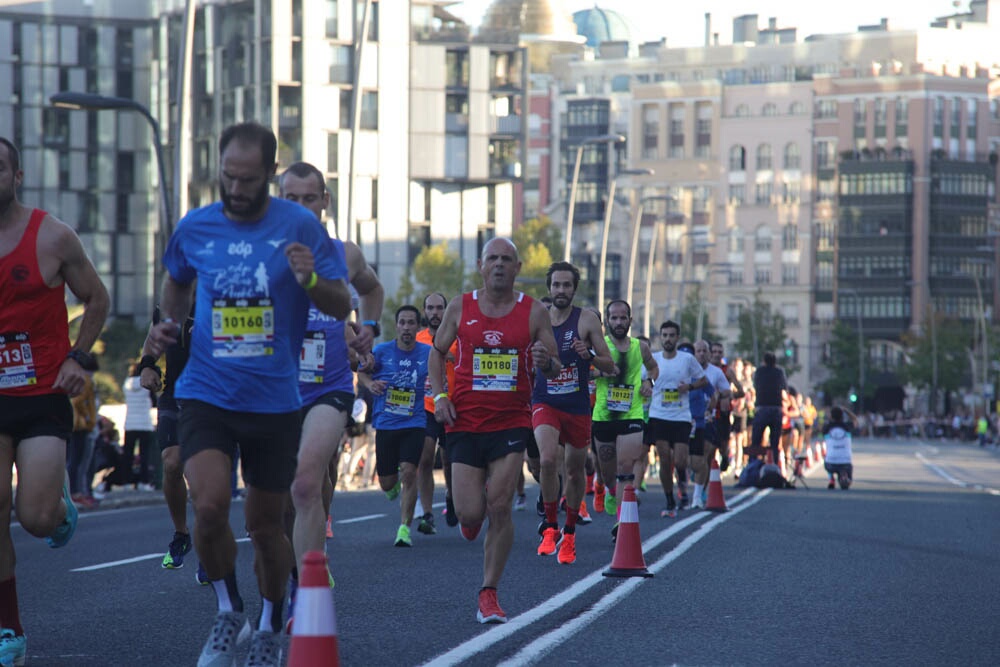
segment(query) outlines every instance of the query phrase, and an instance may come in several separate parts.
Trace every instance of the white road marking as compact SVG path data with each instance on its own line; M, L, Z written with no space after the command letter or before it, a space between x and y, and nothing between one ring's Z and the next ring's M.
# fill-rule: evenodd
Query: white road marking
M981 484L966 482L955 477L939 466L931 462L919 452L916 452L914 456L935 473L950 483L956 486L985 492L991 495L1000 495L1000 489L985 486Z
M344 519L335 521L336 524L348 524L372 520L388 516L384 513L376 514L366 515L349 519Z
M120 560L101 563L93 565L76 568L69 570L72 572L81 572L105 569L147 560L163 559L164 551L158 553L148 554ZM236 539L237 543L250 541L249 537Z

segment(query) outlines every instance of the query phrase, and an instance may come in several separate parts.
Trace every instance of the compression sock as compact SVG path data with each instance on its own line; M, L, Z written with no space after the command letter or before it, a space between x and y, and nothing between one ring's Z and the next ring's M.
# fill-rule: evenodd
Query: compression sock
M547 523L554 524L558 523L558 502L543 502L545 514L545 519Z
M579 509L571 508L567 503L566 518L563 533L567 534L571 534L575 533L575 526L578 520L579 514Z

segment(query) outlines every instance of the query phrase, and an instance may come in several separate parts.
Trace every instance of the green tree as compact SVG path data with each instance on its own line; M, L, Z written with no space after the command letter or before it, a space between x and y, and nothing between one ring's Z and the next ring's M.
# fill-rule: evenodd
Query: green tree
M702 295L702 286L697 283L692 291L687 292L686 301L680 315L681 335L693 342L699 337L712 342L724 342L721 336L714 328L711 322L708 305ZM700 336L698 322L701 321Z
M546 274L549 268L554 261L548 247L541 242L528 245L523 249L519 246L519 256L522 263L522 267L516 282L516 288L534 297L539 298L547 294L546 281Z
M527 220L514 231L511 239L519 250L523 260L526 249L530 246L540 244L546 247L551 258L562 258L564 246L562 230L556 227L548 216L543 215L538 217Z
M739 354L752 360L755 365L760 365L766 352L774 352L777 358L777 362L789 376L797 372L801 367L797 360L782 353L789 339L786 332L786 320L782 314L772 311L771 305L761 299L761 293L759 290L754 296L751 308L741 310L739 318L740 333L734 347ZM756 352L760 354L760 359L754 359Z
M383 333L382 340L394 338L396 334L394 318L395 311L404 304L412 304L422 309L422 300L425 295L432 292L440 292L450 299L463 291L465 287L464 265L460 255L444 242L423 248L414 261L410 272L403 275L395 295L386 297L381 323Z
M937 405L937 391L945 395L957 391L972 381L971 374L970 354L974 335L972 324L953 318L946 318L934 313L934 328L928 327L920 334L908 332L900 338L907 349L908 362L900 370L901 379L921 389L929 389L934 393L932 404ZM935 354L937 358L935 371Z
M823 363L831 375L820 387L828 397L846 397L852 387L860 391L859 382L859 347L857 331L843 321L837 320L834 325L829 344L829 356Z

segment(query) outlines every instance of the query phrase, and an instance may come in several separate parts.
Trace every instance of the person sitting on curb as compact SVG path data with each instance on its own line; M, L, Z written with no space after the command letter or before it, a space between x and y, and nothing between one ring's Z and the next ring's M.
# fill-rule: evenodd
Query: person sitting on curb
M852 434L857 421L856 416L847 409L835 405L830 412L830 420L824 425L823 432L827 450L824 467L829 476L828 489L835 489L835 474L839 481L840 487L845 490L849 488L853 477L852 452Z

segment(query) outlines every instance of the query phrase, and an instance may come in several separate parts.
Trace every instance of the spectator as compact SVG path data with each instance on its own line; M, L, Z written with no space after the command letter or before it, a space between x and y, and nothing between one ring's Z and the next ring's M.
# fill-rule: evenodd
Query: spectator
M830 411L830 420L823 428L827 450L824 467L829 476L828 489L834 489L838 480L841 488L845 490L849 488L853 479L852 448L852 434L857 421L855 415L845 408L834 406Z
M127 470L123 479L124 484L134 483L136 489L149 491L154 490L151 455L155 442L155 425L153 415L155 399L153 394L141 386L137 365L132 363L129 376L123 385L126 407L122 459L126 466L133 461L136 444L139 448L139 467L138 476L130 475Z
M81 393L71 398L74 417L73 430L68 444L67 463L67 471L70 483L71 500L80 507L92 510L99 503L92 494L91 485L92 476L90 472L96 436L97 414L97 403L94 387L93 372L97 370L97 364L95 359L93 365L89 364L83 369L87 372L84 388Z

